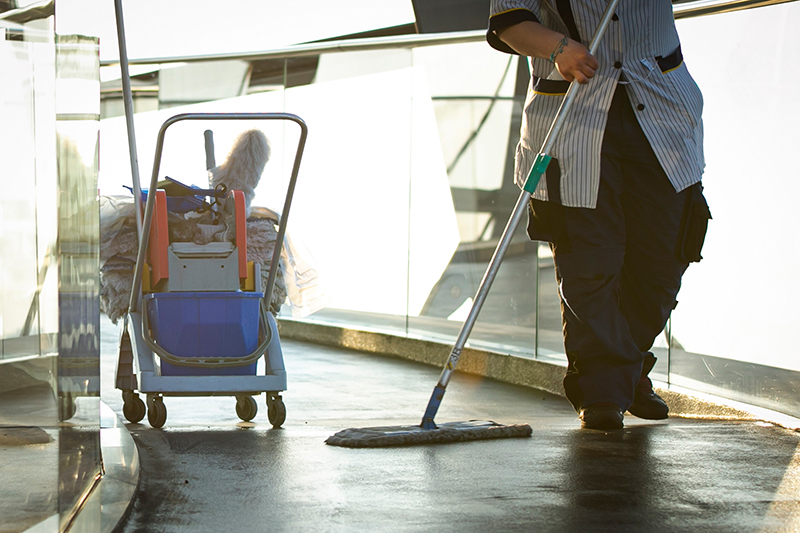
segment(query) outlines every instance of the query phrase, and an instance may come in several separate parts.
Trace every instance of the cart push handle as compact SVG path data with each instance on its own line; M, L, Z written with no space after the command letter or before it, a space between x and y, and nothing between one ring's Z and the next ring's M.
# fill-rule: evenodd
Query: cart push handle
M270 303L273 291L290 209L308 130L304 121L298 116L288 113L184 113L168 118L162 125L158 133L152 175L149 190L156 190L166 130L175 123L186 120L280 120L294 122L301 128L295 157L279 226L275 249L273 253L264 299ZM137 311L141 298L141 284L146 252L149 242L149 235L153 212L155 195L148 195L144 212L138 252L129 304L129 313ZM209 137L213 148L213 137L206 135L206 149L209 149ZM209 159L207 150L206 157L208 166Z

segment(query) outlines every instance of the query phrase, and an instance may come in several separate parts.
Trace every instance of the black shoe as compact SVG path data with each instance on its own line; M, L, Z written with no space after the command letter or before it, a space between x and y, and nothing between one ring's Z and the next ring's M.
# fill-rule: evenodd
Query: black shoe
M619 429L623 428L623 412L620 407L613 403L602 402L589 405L581 410L580 417L582 421L582 428L589 429Z
M662 398L655 393L652 388L652 384L649 378L645 376L641 378L635 390L633 402L628 411L635 416L639 418L653 420L660 420L668 418L669 408Z

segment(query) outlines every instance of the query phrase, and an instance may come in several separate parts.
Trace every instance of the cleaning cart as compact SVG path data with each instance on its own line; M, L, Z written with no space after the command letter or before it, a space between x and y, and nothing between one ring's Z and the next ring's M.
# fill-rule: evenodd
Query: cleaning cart
M238 417L248 422L257 415L257 403L253 397L265 393L269 421L276 429L284 423L287 414L280 393L286 390L286 375L276 321L269 308L276 279L290 209L307 134L306 123L296 115L285 113L192 113L173 116L163 123L158 134L151 180L143 210L133 115L133 103L122 4L122 0L114 0L122 84L139 246L124 326L121 331L115 385L122 391L124 416L131 422L140 422L146 414L151 425L159 429L165 424L167 416L164 396L235 396ZM259 265L247 262L246 207L242 190L185 190L170 202L166 190L157 190L166 129L177 122L195 120L262 120L291 122L299 127L297 147L282 213L274 218L278 229L266 286L261 288ZM234 239L200 245L182 242L169 243L169 209L197 202L203 210L208 199L233 234ZM205 138L207 168L213 167L213 137L208 130ZM264 373L257 376L258 361L264 357ZM145 394L146 402L138 395Z
M139 247L129 306L121 336L115 386L122 391L124 416L131 422L140 422L146 414L151 427L161 428L168 417L164 398L168 396L235 396L236 414L244 421L253 420L258 410L255 397L265 392L268 420L276 429L285 422L286 410L280 393L286 390L286 375L276 320L269 308L278 271L282 245L307 131L305 124L298 116L282 113L192 113L173 116L163 124L159 132L150 188L142 193L134 179L134 198L146 197L140 228ZM266 286L261 286L260 264L247 261L246 197L241 190L226 191L223 186L212 190L192 188L170 180L160 180L164 189L158 189L160 164L166 129L177 122L190 120L281 120L295 123L301 128L293 167L282 212L276 221L278 231ZM200 244L192 242L169 242L170 214L186 210L213 211L232 238ZM213 143L209 154L210 139L207 135L207 159L213 161ZM256 374L262 356L264 373Z

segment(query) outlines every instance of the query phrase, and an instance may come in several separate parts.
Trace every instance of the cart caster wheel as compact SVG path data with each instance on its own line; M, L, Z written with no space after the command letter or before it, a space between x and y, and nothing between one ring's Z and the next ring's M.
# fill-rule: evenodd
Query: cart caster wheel
M242 397L237 397L236 412L240 419L246 422L250 421L256 416L258 409L256 400L250 396L246 396Z
M274 394L267 394L267 398L268 418L274 429L280 428L285 421L286 417L286 409L284 404L280 395Z
M124 398L123 413L128 422L137 423L143 419L147 411L145 404L138 395L131 393Z
M58 417L60 422L66 421L70 419L75 415L77 408L74 398L70 394L66 394L59 397L58 406Z
M167 409L163 402L163 398L157 397L151 400L147 414L149 423L152 427L157 429L163 427L166 421L167 415Z

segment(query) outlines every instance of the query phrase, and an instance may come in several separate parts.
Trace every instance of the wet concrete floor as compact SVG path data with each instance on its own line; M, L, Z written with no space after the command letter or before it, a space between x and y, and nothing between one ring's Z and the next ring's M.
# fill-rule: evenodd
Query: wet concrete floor
M534 428L532 438L378 449L354 449L326 446L323 441L338 430L350 427L417 424L441 370L404 361L286 340L282 342L290 386L284 397L288 413L283 429L273 430L267 420L263 394L257 398L260 412L252 423L240 422L235 413L233 398L165 398L169 418L160 431L145 424L126 424L139 448L142 469L139 493L122 532L388 531L699 532L800 531L800 434L770 425L751 422L677 419L652 423L627 416L625 430L608 432L581 430L575 414L564 399L537 391L458 374L451 382L437 418L439 422L487 418L503 423L528 423ZM117 330L103 321L103 400L122 416L122 397L112 388Z

